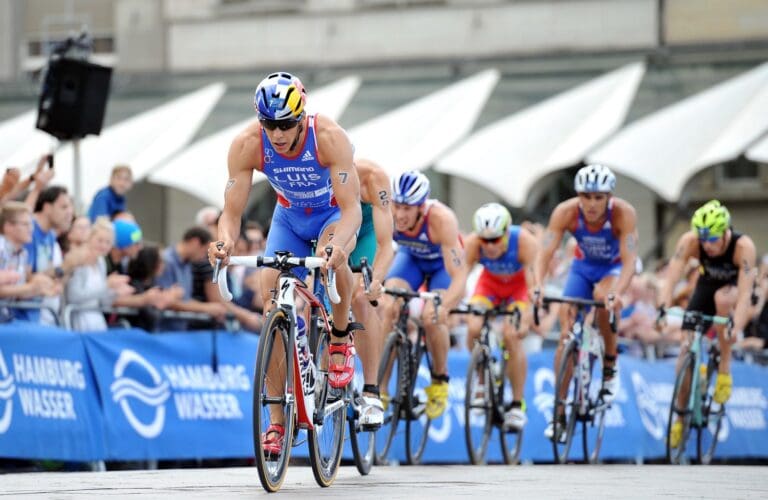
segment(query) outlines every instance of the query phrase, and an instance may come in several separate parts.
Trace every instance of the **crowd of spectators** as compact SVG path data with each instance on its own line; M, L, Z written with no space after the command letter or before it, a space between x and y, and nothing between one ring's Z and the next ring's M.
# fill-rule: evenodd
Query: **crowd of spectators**
M134 185L130 166L120 165L113 167L108 185L96 193L86 213L76 213L74 201L66 188L55 184L56 173L48 156L43 156L32 174L24 179L19 169L7 168L0 186L0 321L20 321L63 326L79 331L104 331L113 326L134 326L154 332L230 327L258 332L262 322L259 285L254 273L234 272L230 278L237 299L235 303L224 303L211 285L212 270L207 261L207 246L215 235L219 210L212 206L201 210L180 241L165 247L145 241L140 223L130 211L125 198ZM260 226L247 222L237 248L243 255L264 252L264 233Z

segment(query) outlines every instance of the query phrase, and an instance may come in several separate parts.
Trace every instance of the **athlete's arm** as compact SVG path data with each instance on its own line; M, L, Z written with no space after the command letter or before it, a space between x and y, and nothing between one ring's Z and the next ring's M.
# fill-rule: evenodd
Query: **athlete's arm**
M467 265L467 270L471 271L474 266L479 262L480 256L480 237L474 233L465 238L464 245L465 257Z
M698 240L696 234L689 230L681 236L676 245L674 254L670 260L665 275L664 284L658 298L658 307L669 307L671 304L672 296L675 286L682 275L686 264L690 258L698 255Z
M520 229L518 239L518 260L524 267L525 276L527 288L530 290L540 287L540 282L536 281L534 269L536 257L541 251L540 245L537 239L532 233L524 229Z
M743 331L750 318L751 296L755 279L757 275L756 258L756 251L754 243L748 235L742 235L736 243L734 255L734 263L739 267L739 271L737 283L737 300L734 312L733 323L733 330L736 335L732 338L737 341L738 333Z
M611 292L617 297L625 293L631 282L632 278L635 273L636 267L638 236L636 225L636 213L633 207L622 200L616 200L615 207L615 215L614 226L617 231L619 240L619 250L622 267L621 272Z
M442 304L446 311L456 306L463 297L468 273L468 269L464 250L461 243L458 221L453 212L443 205L438 204L431 209L428 229L433 242L440 245L445 266L452 282L443 296Z
M253 126L235 138L231 145L228 156L228 164L229 178L224 190L224 208L218 222L218 241L212 242L209 248L209 259L213 265L216 258L222 259L225 265L239 235L241 217L246 207L252 184L253 169L260 167L261 149L260 127ZM223 243L222 248L217 248L218 243Z
M370 173L368 191L373 198L370 202L373 208L372 214L377 244L373 265L373 281L383 282L394 258L393 239L394 227L391 206L390 180L386 172L380 169L375 169Z
M566 200L557 206L550 217L548 226L544 234L540 252L535 260L534 267L534 282L540 287L544 282L548 266L551 259L561 242L569 222L572 218L572 214L575 207L574 200Z
M330 119L318 115L316 119L318 152L320 163L329 167L334 196L342 216L336 226L332 241L334 251L328 265L334 269L345 264L349 253L354 246L355 238L362 220L360 204L360 186L356 170L353 164L353 151L352 146L344 130Z

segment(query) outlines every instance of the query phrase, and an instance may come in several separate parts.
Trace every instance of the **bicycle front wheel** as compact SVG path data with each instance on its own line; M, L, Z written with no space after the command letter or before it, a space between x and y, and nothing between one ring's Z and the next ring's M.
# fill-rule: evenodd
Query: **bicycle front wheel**
M723 421L725 414L725 405L721 405L715 402L713 398L715 386L716 374L718 371L718 363L714 360L712 355L710 355L705 386L706 390L702 395L702 424L698 427L697 446L698 463L705 465L709 465L713 459Z
M692 412L689 406L689 397L686 397L682 406L678 402L681 393L689 393L690 390L694 390L691 383L693 379L693 370L695 369L694 356L689 354L685 358L677 375L670 406L667 429L666 449L667 459L669 463L674 464L686 463L687 459L686 450L691 428ZM681 424L681 436L679 441L673 448L672 444L673 424L679 420Z
M568 459L573 437L577 416L574 410L577 396L576 381L573 376L578 360L578 354L575 341L571 340L566 345L563 350L556 377L554 401L553 428L552 440L554 459L556 463L566 463Z
M284 310L274 309L269 315L262 329L257 356L254 381L253 416L253 435L256 464L260 481L266 491L275 492L280 488L285 477L289 461L294 430L295 402L293 396L293 361L286 348L290 334L289 321ZM284 433L281 439L277 438L275 432L268 432L273 422L277 424L282 423ZM265 438L270 439L267 444Z
M431 421L426 414L427 396L425 390L431 380L431 376L427 367L421 365L425 355L425 346L420 343L413 345L409 366L409 388L406 403L406 453L408 464L417 465L421 462L428 438Z
M333 482L337 474L341 459L343 449L346 415L346 408L345 389L331 387L328 381L327 367L329 363L329 332L323 330L319 332L319 337L314 356L317 376L315 383L315 415L313 419L313 428L308 431L309 455L310 462L316 482L322 487L329 487Z
M401 344L401 336L396 332L392 332L389 336L384 347L378 373L377 380L381 393L384 412L382 427L377 431L375 439L375 460L377 464L384 465L388 462L388 455L394 438L397 433L400 422L401 411L405 406L404 401L405 365L402 361Z
M470 461L474 466L485 463L487 448L492 429L493 411L491 402L490 387L492 383L489 372L487 355L481 346L477 345L473 350L467 372L466 380L464 413L465 419L465 440Z
M588 402L588 412L582 420L582 435L584 459L586 463L593 464L598 463L600 450L603 439L605 427L605 415L608 405L603 402L600 393L602 386L603 362L603 353L596 355L590 354L589 368L590 372L588 386L581 389Z
M362 396L359 390L356 389L352 391L351 399L352 403L348 405L347 415L348 415L350 441L354 462L359 473L364 476L370 473L374 460L375 450L375 432L367 431L361 428L359 421L360 416L359 411L361 403L360 399Z

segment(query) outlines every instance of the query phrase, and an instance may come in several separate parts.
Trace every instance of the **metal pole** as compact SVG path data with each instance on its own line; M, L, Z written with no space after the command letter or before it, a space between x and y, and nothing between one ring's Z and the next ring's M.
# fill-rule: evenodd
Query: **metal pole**
M82 192L82 188L81 181L82 183L80 149L80 139L78 138L73 139L73 196L76 213L80 214L84 208L84 204L81 198Z

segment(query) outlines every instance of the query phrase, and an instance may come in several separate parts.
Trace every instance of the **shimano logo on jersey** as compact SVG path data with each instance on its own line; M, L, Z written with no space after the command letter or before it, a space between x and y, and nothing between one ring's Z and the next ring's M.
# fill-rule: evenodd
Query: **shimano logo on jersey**
M721 267L714 267L704 266L704 272L705 276L711 279L727 282L736 279L738 275L738 270L735 266Z
M590 258L597 259L613 259L611 244L603 237L595 237L587 235L582 237L579 245L584 253Z

